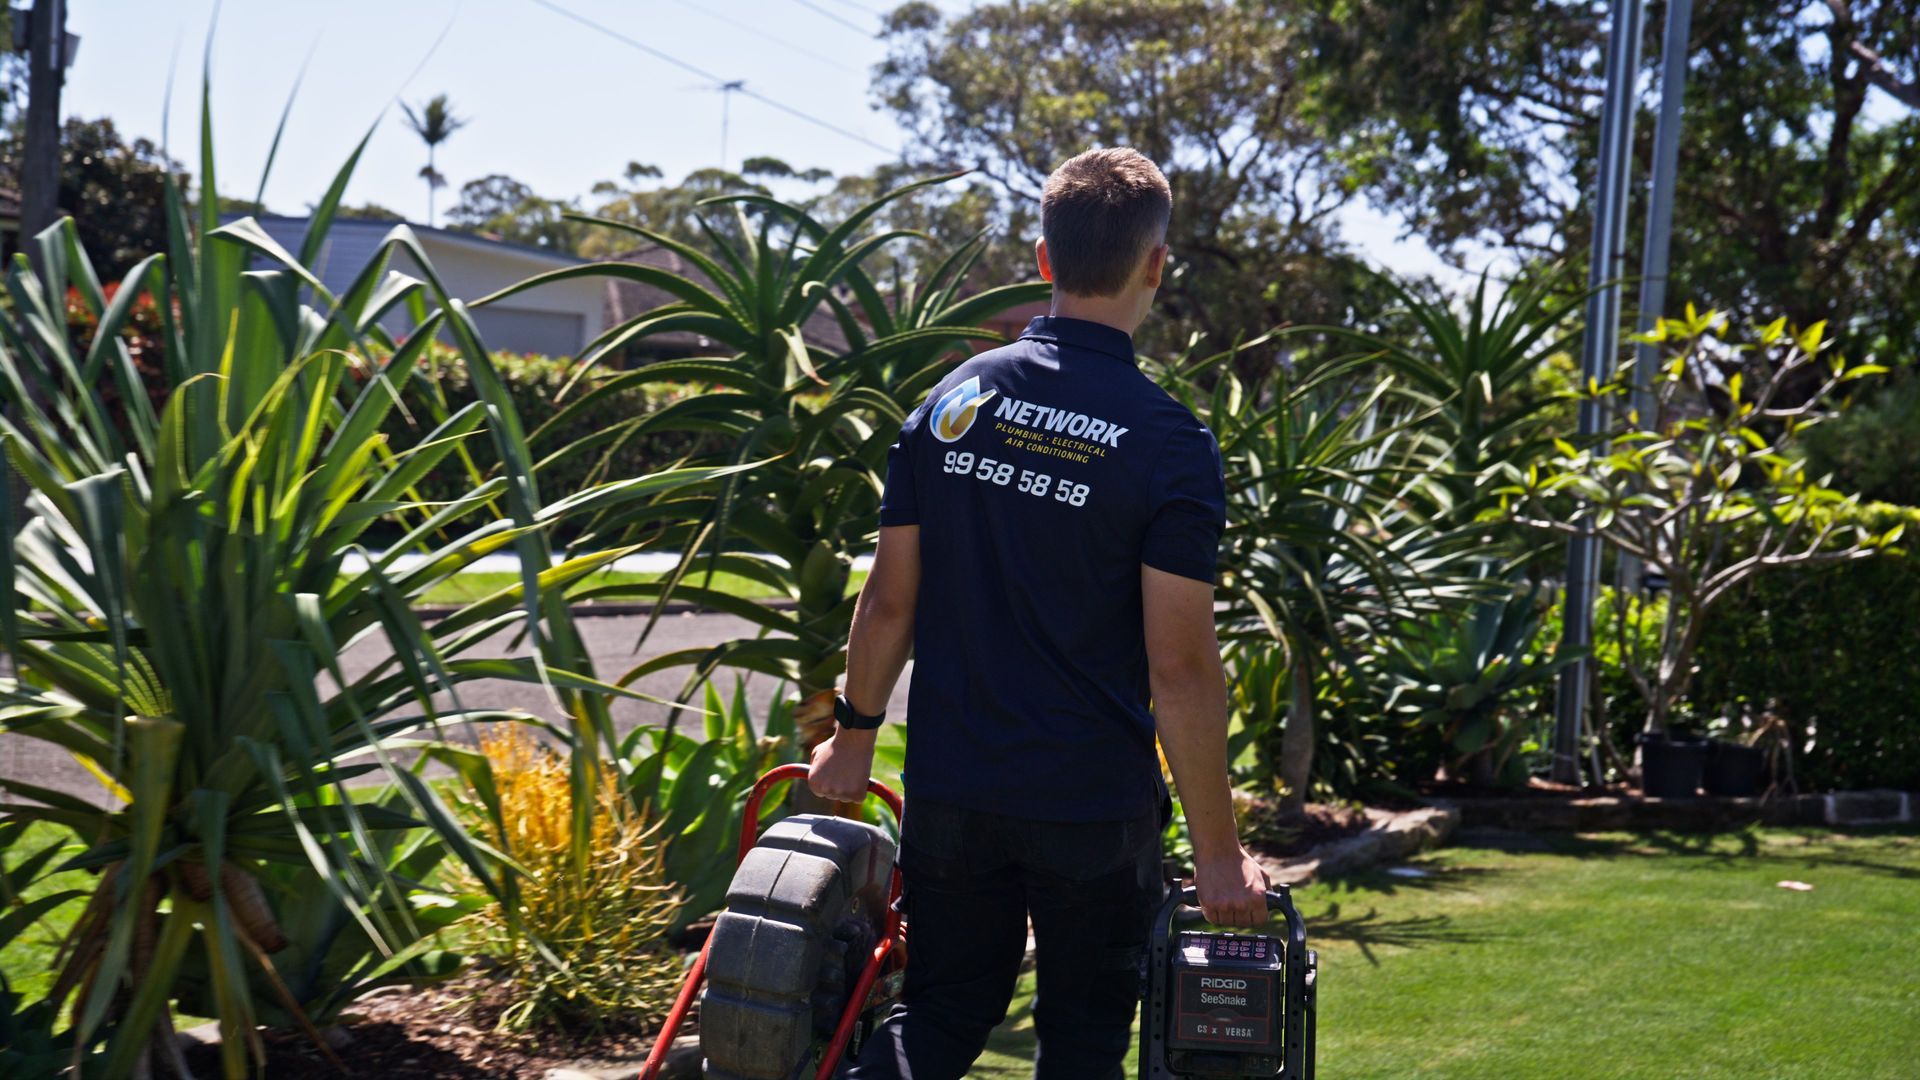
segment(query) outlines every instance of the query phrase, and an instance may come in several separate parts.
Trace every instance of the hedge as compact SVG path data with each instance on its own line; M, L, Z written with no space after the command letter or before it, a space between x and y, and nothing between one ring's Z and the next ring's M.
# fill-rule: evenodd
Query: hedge
M1773 709L1796 730L1794 772L1802 790L1920 789L1920 603L1920 512L1920 508L1867 503L1854 511L1870 528L1883 529L1904 521L1903 551L1873 558L1759 575L1742 595L1727 598L1714 613L1699 650L1696 700L1706 716Z
M546 422L592 385L589 381L575 385L565 398L559 397L574 372L573 360L536 355L494 353L494 359L516 407L522 425L534 438L533 451L543 460L560 449L699 391L684 385L638 387L605 400L571 417L564 429L542 429ZM436 380L453 410L477 399L464 361L451 349L435 344L419 370L420 376L402 391L408 417L395 410L386 427L395 448L410 447L433 428L426 379ZM601 479L620 479L662 470L694 448L697 437L684 431L643 435L622 445ZM597 448L540 466L537 477L543 494L555 496L585 489L603 460L605 448ZM465 468L452 457L424 479L419 489L424 498L437 501L457 498L473 486ZM492 442L484 438L470 438L465 445L483 471L496 463Z

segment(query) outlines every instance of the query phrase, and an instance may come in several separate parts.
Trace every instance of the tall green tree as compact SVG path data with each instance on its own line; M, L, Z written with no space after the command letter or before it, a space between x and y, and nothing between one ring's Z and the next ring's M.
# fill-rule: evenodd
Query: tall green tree
M412 106L401 103L408 127L427 145L428 161L418 174L426 181L428 189L428 209L427 224L431 227L435 223L434 196L437 189L446 186L446 179L437 170L435 162L437 147L470 121L454 114L447 95L439 94L422 104L417 112Z
M565 214L575 208L569 203L540 196L529 185L502 174L492 174L461 186L459 200L449 211L449 226L461 230L488 233L504 241L571 253L578 243L581 230L577 224L566 219Z
M769 188L743 174L715 167L696 169L677 183L662 183L665 174L655 165L630 161L620 178L596 183L591 193L599 199L594 218L626 226L635 226L682 243L703 245L709 242L697 208L703 200L734 195L771 196ZM590 257L604 257L649 241L619 229L588 230L582 239L581 253ZM736 223L731 215L708 224L728 232L730 241L741 239L731 231Z
M1920 315L1920 105L1920 3L1915 0L1700 0L1692 24L1669 296L1688 296L1754 324L1783 313L1798 326L1826 320L1848 350L1911 358ZM1415 5L1387 0L1314 0L1309 77L1344 171L1444 252L1486 243L1529 256L1557 257L1587 250L1606 26L1596 7L1560 0L1440 0ZM1652 87L1661 49L1662 7L1654 4L1646 21L1641 86ZM1635 130L1635 168L1650 169L1654 99L1648 95Z
M117 278L150 252L162 249L167 241L163 191L170 174L184 188L187 178L183 168L146 137L125 138L110 118L92 120L68 118L62 134L58 206L73 216L81 243L89 250L102 277ZM18 130L10 130L0 137L0 183L18 189L24 146Z
M1160 300L1167 319L1147 334L1160 343L1180 343L1191 329L1205 330L1221 346L1240 334L1290 321L1341 322L1369 287L1343 256L1334 216L1358 191L1345 166L1328 152L1328 131L1312 105L1300 5L1290 0L1116 0L1102 4L1040 0L982 5L950 18L930 2L907 3L889 15L882 30L890 52L875 74L874 97L913 135L908 160L924 166L978 169L998 184L1009 203L1032 215L1048 172L1069 156L1099 145L1131 145L1160 164L1174 190L1175 210L1169 241L1175 261Z

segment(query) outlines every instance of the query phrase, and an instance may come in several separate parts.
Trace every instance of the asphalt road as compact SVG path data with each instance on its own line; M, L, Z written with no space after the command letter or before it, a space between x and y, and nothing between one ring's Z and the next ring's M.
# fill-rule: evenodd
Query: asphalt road
M590 616L576 620L601 678L610 682L649 657L686 648L709 645L753 632L752 624L732 616L686 612L664 616L640 652L634 646L646 620L640 616ZM94 800L102 795L99 784L66 752L29 738L0 735L0 777L21 779ZM484 679L460 687L461 703L469 708L508 708L557 719L557 711L538 685ZM665 706L620 698L611 705L617 728L623 733L640 724L662 724L669 713ZM390 653L382 640L359 643L343 657L343 667L350 680L364 673ZM683 686L684 671L656 673L639 681L632 689L662 698L673 699ZM775 687L773 679L750 675L745 685L756 721L764 716ZM501 634L464 655L497 657L516 654L512 634ZM903 676L889 705L890 716L905 716L907 679ZM733 675L722 672L720 684L725 697L732 697ZM475 733L455 728L448 734L457 741L472 741Z

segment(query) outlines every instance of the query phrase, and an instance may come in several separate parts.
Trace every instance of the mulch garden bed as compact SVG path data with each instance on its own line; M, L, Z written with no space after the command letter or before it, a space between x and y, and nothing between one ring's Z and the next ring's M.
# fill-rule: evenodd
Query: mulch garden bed
M1280 820L1273 803L1262 798L1240 804L1243 831L1249 834L1248 846L1254 853L1278 859L1284 859L1306 854L1317 846L1357 835L1369 828L1370 820L1365 810L1356 806L1332 804L1308 804L1301 819Z
M398 1080L474 1080L498 1078L538 1080L550 1069L568 1066L581 1057L622 1058L644 1056L653 1043L651 1031L607 1032L589 1039L567 1040L548 1035L499 1033L493 1025L500 1006L486 1003L491 990L486 976L475 974L433 987L386 987L354 1003L327 1036L351 1076ZM301 1032L272 1030L261 1032L269 1056L263 1073L275 1080L336 1080L343 1075ZM218 1043L201 1043L187 1051L188 1065L199 1076L219 1075ZM470 1010L468 1005L477 995L482 1003Z
M1460 782L1431 782L1417 786L1419 793L1428 800L1490 799L1512 799L1561 800L1628 796L1636 792L1625 783L1579 786L1554 782L1536 777L1519 787L1486 787Z

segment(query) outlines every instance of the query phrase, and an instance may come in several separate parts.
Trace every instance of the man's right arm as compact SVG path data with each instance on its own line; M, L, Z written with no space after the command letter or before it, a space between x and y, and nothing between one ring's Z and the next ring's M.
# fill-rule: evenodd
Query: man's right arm
M1225 680L1214 622L1212 586L1207 582L1141 566L1144 626L1152 697L1160 740L1179 793L1195 850L1195 883L1203 912L1214 924L1250 926L1266 922L1265 892L1269 878L1239 843L1229 791L1226 754L1227 709Z

